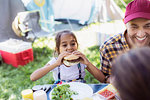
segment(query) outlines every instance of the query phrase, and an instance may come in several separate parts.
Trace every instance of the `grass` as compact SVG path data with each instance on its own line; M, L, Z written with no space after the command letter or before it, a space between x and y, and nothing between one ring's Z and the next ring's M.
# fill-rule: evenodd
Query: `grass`
M32 72L39 68L44 66L51 58L53 54L53 49L51 49L47 46L43 44L47 44L46 43L42 41L46 40L47 41L46 39L38 39L40 40L34 43L36 44L33 44L34 57L34 61L29 63L28 64L24 66L20 66L17 68L13 67L10 65L4 63L0 65L0 100L21 100L21 91L25 89L31 89L33 86L38 85L49 84L53 84L54 82L54 80L52 76L52 73L48 73L47 75L40 79L34 82L30 81L30 76ZM87 57L92 63L98 67L99 67L99 48L98 46L94 46L85 50L84 52ZM99 83L90 73L86 71L86 74L85 79L87 82L88 83ZM38 42L40 42L42 46L40 46Z

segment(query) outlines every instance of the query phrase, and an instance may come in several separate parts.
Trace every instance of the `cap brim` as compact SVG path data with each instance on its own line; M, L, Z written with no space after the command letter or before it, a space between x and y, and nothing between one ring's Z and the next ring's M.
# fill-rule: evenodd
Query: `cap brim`
M150 19L150 13L138 12L139 13L135 13L130 15L126 17L125 16L124 22L125 24L130 21L134 19L139 18Z

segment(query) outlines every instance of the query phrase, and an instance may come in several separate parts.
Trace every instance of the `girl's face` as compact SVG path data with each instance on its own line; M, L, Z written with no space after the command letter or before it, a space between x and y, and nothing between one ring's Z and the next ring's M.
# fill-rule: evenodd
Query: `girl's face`
M75 38L70 34L65 33L61 35L60 40L59 53L61 53L65 51L70 52L76 51L78 48L77 42Z

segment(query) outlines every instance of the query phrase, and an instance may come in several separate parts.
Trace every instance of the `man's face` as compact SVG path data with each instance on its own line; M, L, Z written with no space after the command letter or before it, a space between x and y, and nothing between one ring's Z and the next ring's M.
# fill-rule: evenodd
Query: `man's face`
M146 19L138 18L139 19L135 19L131 21L130 21L126 24L127 30L127 36L126 34L127 41L130 47L139 47L146 46L150 46L150 20Z

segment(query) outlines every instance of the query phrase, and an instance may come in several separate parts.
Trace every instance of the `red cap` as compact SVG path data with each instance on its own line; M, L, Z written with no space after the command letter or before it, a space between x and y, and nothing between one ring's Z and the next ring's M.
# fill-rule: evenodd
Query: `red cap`
M130 21L137 18L141 18L150 19L150 0L135 0L131 2L127 5L125 15L124 22L125 24Z

